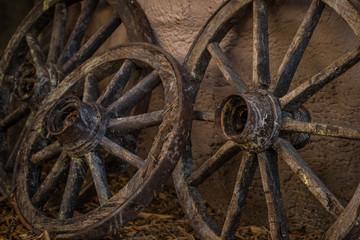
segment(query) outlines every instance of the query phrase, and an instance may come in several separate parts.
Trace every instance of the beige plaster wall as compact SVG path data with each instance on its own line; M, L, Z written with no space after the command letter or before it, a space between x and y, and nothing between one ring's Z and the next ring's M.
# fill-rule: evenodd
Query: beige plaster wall
M138 0L147 15L159 44L176 58L179 62L183 61L197 33L211 15L225 1L221 0ZM357 185L360 181L360 144L354 141L312 136L310 144L299 151L301 155L319 177L338 198L344 205L350 199ZM360 43L345 22L332 9L326 8L295 76L292 88L321 70L347 51L355 48ZM360 127L360 112L359 108L360 98L359 75L360 65L357 65L345 74L324 88L322 92L310 99L306 106L311 114L313 121L343 125L351 127ZM290 230L318 231L326 228L335 220L322 207L284 163L280 160L280 176L285 212ZM272 77L275 74L290 43L308 8L309 1L279 1L270 1L269 15L270 67ZM252 16L250 12L240 24L231 31L221 45L244 80L249 83L252 77ZM202 185L201 189L206 200L216 211L225 212L231 194L239 161L238 157L229 162ZM213 62L211 62L199 93L195 108L203 110L213 110L222 98L234 93L232 87L226 83ZM194 122L192 133L196 164L204 161L219 148L224 141L217 135L212 124L206 124ZM267 225L267 212L259 174L257 171L250 193L242 220L243 224L256 224Z

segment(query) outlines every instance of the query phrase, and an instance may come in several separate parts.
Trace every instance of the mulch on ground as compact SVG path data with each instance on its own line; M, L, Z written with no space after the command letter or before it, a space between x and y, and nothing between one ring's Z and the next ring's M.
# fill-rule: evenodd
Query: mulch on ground
M171 240L175 239L180 240L199 240L200 238L192 229L187 220L176 197L175 190L171 184L167 184L164 189L138 217L134 221L130 222L118 231L109 236L104 237L104 239L146 240ZM24 227L21 223L9 200L0 195L0 207L1 211L0 218L0 240L10 239L33 240L39 239L49 240L48 236L44 233L40 235L35 235ZM264 227L254 226L241 226L236 234L236 240L266 240L271 239L268 229ZM291 234L291 239L297 240L306 239L320 239L320 234Z

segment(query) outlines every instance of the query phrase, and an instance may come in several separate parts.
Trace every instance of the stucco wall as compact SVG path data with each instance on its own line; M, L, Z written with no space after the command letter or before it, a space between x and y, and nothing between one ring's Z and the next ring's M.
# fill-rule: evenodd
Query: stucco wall
M160 45L174 56L179 62L183 62L185 56L195 36L211 15L224 1L217 0L138 0L149 20ZM360 179L360 144L354 141L312 136L310 144L299 151L301 155L319 177L338 198L344 205L350 199ZM358 45L358 41L350 29L340 16L330 9L326 8L294 78L293 88L327 66L333 61L349 50L353 49ZM358 65L324 88L322 92L310 99L306 106L310 112L313 121L359 127L360 123L360 90L358 82L360 66ZM327 227L334 219L330 216L284 163L280 160L280 173L285 212L290 230L318 231ZM269 30L271 73L274 76L309 5L309 1L270 1L269 18ZM241 23L229 33L222 45L231 61L245 81L250 82L252 75L252 17L250 12ZM221 212L225 211L232 192L235 176L239 162L239 158L234 158L216 173L201 187L204 197L212 207ZM222 77L214 63L211 63L199 93L195 108L206 110L213 110L222 98L234 92ZM223 141L216 133L212 124L195 123L193 127L193 134L192 139L196 158L199 163L206 160L209 155L217 150ZM257 171L250 193L242 220L246 224L260 224L267 225L267 212L259 174Z

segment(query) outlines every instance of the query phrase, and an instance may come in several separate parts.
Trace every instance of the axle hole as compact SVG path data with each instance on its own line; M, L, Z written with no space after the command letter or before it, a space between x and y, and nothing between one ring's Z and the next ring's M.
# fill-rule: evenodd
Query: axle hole
M232 124L233 131L237 134L241 133L245 127L247 121L248 111L246 106L242 105L236 109L236 111L233 116L232 121L233 121Z
M71 98L66 98L61 101L56 105L55 106L51 112L50 112L48 120L48 127L51 134L58 134L64 131L67 127L72 125L76 120L78 118L79 112L79 102L74 99L70 97Z
M242 133L248 121L248 109L247 105L245 101L241 96L237 95L232 95L226 99L222 102L221 102L216 111L216 115L215 120L217 123L217 127L221 132L227 136L227 138L231 138Z

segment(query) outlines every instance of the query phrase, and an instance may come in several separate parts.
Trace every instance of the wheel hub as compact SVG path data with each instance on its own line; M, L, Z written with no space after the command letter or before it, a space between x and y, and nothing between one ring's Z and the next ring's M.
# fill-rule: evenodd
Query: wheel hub
M215 121L216 127L221 136L228 140L232 140L236 142L245 150L252 152L260 152L269 148L272 144L279 134L281 123L281 110L277 98L265 91L258 91L237 95L232 95L224 99L218 106L215 113Z
M102 110L98 105L85 103L75 96L70 96L60 100L50 112L47 123L48 131L57 138L62 146L63 150L71 156L77 157L85 154L95 148L106 132L106 128L107 120Z
M26 62L19 67L15 75L15 92L18 98L22 100L30 103L34 105L38 105L48 94L52 87L56 86L57 84L60 73L53 65L49 65L45 68L37 66L29 62Z

